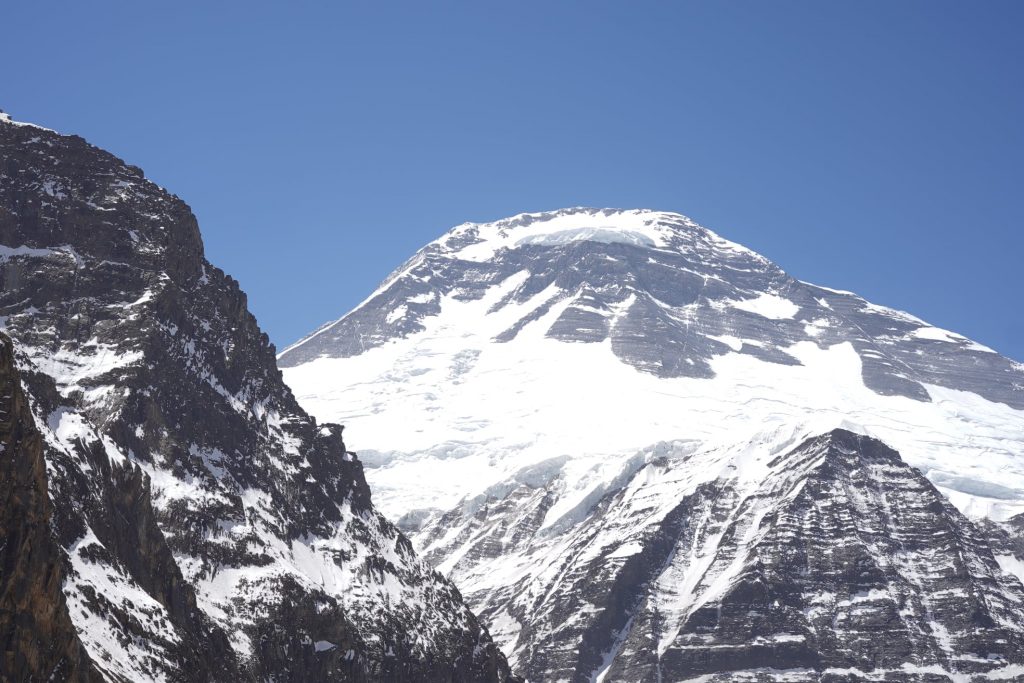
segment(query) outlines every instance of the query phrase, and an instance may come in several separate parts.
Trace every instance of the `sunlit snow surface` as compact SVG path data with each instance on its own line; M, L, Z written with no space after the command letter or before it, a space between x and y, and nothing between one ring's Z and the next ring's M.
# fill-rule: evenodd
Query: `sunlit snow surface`
M534 464L566 455L565 469L581 497L642 446L664 440L695 439L708 443L727 443L772 426L833 420L857 423L901 452L904 458L943 486L955 504L970 516L1004 517L1024 509L1024 413L970 394L931 386L932 403L879 395L863 386L859 356L845 343L822 350L807 342L787 350L804 364L786 367L730 353L715 360L715 379L657 378L619 362L606 344L568 344L543 337L558 308L532 324L512 344L491 344L489 337L505 328L503 322L485 314L489 301L474 302L445 301L444 312L426 332L350 358L324 358L285 372L301 403L316 416L350 425L349 446L362 454L379 509L396 520L408 511L423 507L447 509ZM573 501L565 497L548 518L552 523ZM469 352L480 352L470 364L462 361Z
M283 371L299 400L316 417L348 424L347 441L365 462L377 505L395 520L416 509L446 510L547 461L575 485L550 512L546 523L551 525L614 474L639 449L662 440L693 439L710 446L740 441L772 426L845 421L856 424L899 450L908 462L924 471L968 516L1003 518L1024 510L1024 412L967 392L926 384L932 402L879 394L864 386L861 356L846 342L823 347L807 341L782 349L802 365L783 365L728 351L712 360L715 378L657 377L620 362L608 343L567 343L544 335L574 299L563 297L509 341L498 344L494 338L559 295L547 288L524 302L499 305L530 276L523 270L490 287L480 299L467 301L452 293L440 299L440 313L423 318L424 330L346 358L323 357ZM633 244L663 245L665 228L644 225L633 211L594 227L593 216L572 214L547 221L536 219L512 230L480 225L481 241L460 249L452 258L477 260L493 256L498 248L569 239L611 241L617 236ZM799 307L780 296L766 293L731 304L770 319L792 318ZM916 334L926 339L964 339L926 325ZM826 319L808 323L810 333L829 325ZM744 339L723 339L735 351Z

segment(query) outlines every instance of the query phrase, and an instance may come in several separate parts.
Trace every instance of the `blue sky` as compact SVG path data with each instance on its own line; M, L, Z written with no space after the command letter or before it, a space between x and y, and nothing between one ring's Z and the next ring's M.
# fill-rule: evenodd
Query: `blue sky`
M280 347L351 308L415 250L456 223L573 205L657 208L685 213L721 234L765 254L798 278L856 292L878 303L898 307L1024 360L1024 2L802 2L128 3L10 3L4 7L0 106L15 117L81 135L146 170L148 176L188 201L200 220L209 258L240 280L263 327Z

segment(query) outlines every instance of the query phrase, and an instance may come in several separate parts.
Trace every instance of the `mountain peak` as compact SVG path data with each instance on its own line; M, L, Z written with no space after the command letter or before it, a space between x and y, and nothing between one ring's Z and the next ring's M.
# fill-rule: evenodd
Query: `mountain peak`
M327 421L359 421L360 453L415 453L449 474L436 488L386 482L377 487L375 500L397 517L423 505L420 493L429 489L433 507L455 506L463 495L474 498L529 464L519 457L553 458L583 452L602 458L634 453L644 444L624 425L641 424L648 442L684 438L713 441L818 416L831 429L839 416L893 445L945 487L963 493L957 503L974 515L1010 516L1024 510L1024 471L1014 454L1020 439L1011 435L1024 407L1024 370L1010 360L963 337L855 295L798 281L773 263L678 214L638 209L572 208L460 225L416 253L355 309L285 350L277 359L300 402ZM497 459L513 452L485 484L450 485L467 461L448 453ZM962 475L957 460L985 454L986 466ZM943 435L924 448L908 424ZM389 455L369 456L382 478L391 476ZM949 452L937 454L932 446L940 442Z
M499 250L533 246L557 247L582 242L621 244L653 249L676 249L684 245L692 246L697 243L753 253L737 244L727 241L682 214L645 209L570 207L551 211L524 213L492 222L467 223L457 226L436 241L448 254L461 260L484 261L493 258Z

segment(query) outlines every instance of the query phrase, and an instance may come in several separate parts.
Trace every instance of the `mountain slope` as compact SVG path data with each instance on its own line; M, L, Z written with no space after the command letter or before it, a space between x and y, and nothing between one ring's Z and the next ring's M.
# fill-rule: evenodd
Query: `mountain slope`
M92 667L109 680L506 680L506 662L451 584L419 560L403 535L374 509L359 460L346 451L337 426L319 425L299 408L276 368L273 348L249 311L237 283L205 260L196 220L183 202L145 179L141 172L78 138L0 118L0 308L42 441L50 506L49 529L61 557L66 610Z
M102 681L91 665L70 619L61 586L63 577L62 556L50 533L52 507L47 495L45 462L41 435L37 430L15 366L11 341L0 335L0 473L0 537L3 541L0 551L0 632L3 644L2 672L5 680L33 681L37 680Z
M667 444L653 452L620 489L602 499L573 535L548 539L525 559L536 569L508 580L516 567L495 578L478 568L477 581L491 581L496 589L485 613L496 621L521 621L513 649L531 680L677 681L708 674L715 680L755 680L758 670L772 670L789 680L817 680L821 673L848 671L871 680L899 673L911 680L929 673L1024 675L1024 586L1003 572L987 545L987 536L949 505L934 487L880 442L839 429L818 437L775 433L738 447L693 452L684 444Z
M853 295L798 281L762 257L675 214L644 211L571 209L456 227L401 266L359 307L284 351L278 361L301 403L315 415L351 425L379 506L409 532L418 548L459 585L513 659L531 677L585 681L599 669L588 657L587 633L625 628L620 618L592 622L597 603L555 606L577 554L594 547L587 530L625 524L624 512L607 501L636 486L654 512L643 513L645 524L662 524L671 510L697 503L651 479L651 463L667 453L720 453L780 439L791 447L847 424L892 446L966 517L955 517L956 534L984 537L1024 511L1024 367L970 340ZM633 608L615 582L640 585L653 596L679 589L651 587L652 576L620 579L599 557L576 577L578 585L606 591L621 616ZM960 645L938 650L916 643L900 663L951 672L976 670L956 659ZM732 516L747 497L705 477L723 507L710 516ZM991 539L976 547L994 582L1017 581L999 563L993 571ZM646 548L646 526L605 539ZM732 552L714 546L690 558L713 564ZM908 467L897 483L929 498ZM834 657L815 645L815 668L833 668ZM918 520L899 517L900 533L912 534ZM637 663L612 656L608 671ZM671 542L672 553L694 550ZM814 472L807 470L800 486L808 486ZM585 625L568 626L575 613ZM903 593L925 592L917 583ZM690 581L692 568L676 579ZM534 621L547 608L552 616Z
M1024 472L1019 425L1024 404L1024 366L960 336L928 325L909 315L793 279L766 260L672 213L580 209L520 216L493 224L460 226L428 246L398 270L361 307L282 352L279 362L302 403L316 415L338 421L360 420L358 450L369 463L387 462L390 453L402 453L402 472L376 471L372 476L380 505L391 515L420 505L400 497L407 478L421 489L435 476L442 483L421 498L438 500L443 509L487 486L447 486L469 469L496 484L528 464L559 456L628 454L653 442L684 437L706 440L759 431L766 422L790 423L808 413L831 414L871 427L974 516L1008 517L1024 510ZM420 469L408 455L437 451ZM958 454L950 462L934 453L938 444ZM922 429L931 433L927 445L913 435ZM620 428L640 421L643 431Z

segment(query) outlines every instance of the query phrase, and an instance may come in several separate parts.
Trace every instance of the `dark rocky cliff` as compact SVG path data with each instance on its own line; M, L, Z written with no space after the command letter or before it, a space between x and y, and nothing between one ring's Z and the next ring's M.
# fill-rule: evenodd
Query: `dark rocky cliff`
M41 436L35 428L30 409L22 391L9 339L0 334L0 536L3 540L0 550L0 635L3 659L0 663L0 678L6 681L98 681L103 680L92 667L69 617L61 586L64 576L63 555L51 531L52 507L47 494L46 469Z
M185 203L145 179L140 171L81 139L2 119L0 126L0 309L29 393L47 469L50 513L39 500L32 534L48 534L65 567L63 585L55 573L47 586L56 601L62 591L69 608L51 627L64 626L67 667L88 672L90 664L110 680L345 680L502 681L510 677L505 661L452 585L416 558L405 538L374 510L359 460L346 451L338 427L317 424L298 407L276 368L273 348L251 314L236 282L205 260L196 220Z

